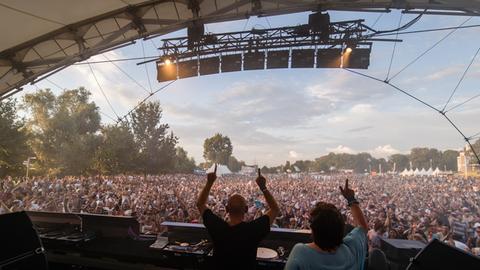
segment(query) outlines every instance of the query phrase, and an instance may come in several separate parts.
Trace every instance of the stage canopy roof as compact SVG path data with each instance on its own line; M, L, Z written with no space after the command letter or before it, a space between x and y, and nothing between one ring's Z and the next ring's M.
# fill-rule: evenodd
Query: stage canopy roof
M329 10L364 11L388 11L392 9L402 9L412 13L419 13L427 9L430 14L475 16L480 14L480 0L469 1L465 0L395 0L391 1L371 0L322 0L157 0L80 0L0 0L0 99L20 91L22 86L28 83L34 83L43 77L65 68L74 63L85 60L94 55L129 44L137 39L158 36L184 28L193 20L197 19L207 23L244 19L250 16L268 16L308 11Z

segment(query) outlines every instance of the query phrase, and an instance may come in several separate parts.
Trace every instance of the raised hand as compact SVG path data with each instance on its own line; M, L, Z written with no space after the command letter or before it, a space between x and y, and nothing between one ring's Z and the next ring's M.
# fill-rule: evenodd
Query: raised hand
M350 180L346 179L345 185L343 189L340 185L339 187L342 195L349 201L354 200L355 198L355 194L354 190L350 189L348 183L348 181Z
M215 164L214 171L210 173L207 174L207 182L213 184L214 182L217 178L216 172L217 170L217 164Z
M256 179L256 182L259 187L262 191L266 189L266 178L261 175L261 171L262 170L258 169L258 175Z

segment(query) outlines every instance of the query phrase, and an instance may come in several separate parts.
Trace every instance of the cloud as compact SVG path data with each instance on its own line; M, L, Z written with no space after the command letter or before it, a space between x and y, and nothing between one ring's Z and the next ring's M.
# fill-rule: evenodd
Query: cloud
M295 151L291 150L289 152L289 157L294 159L298 158L299 154Z
M353 150L353 149L346 146L340 145L336 146L338 147L333 148L329 148L325 149L329 152L338 153L354 154L357 152Z
M394 154L400 153L400 151L394 148L389 144L381 146L379 146L372 150L368 151L371 155L377 158L386 158Z
M373 112L373 106L370 104L356 104L358 105L354 105L350 110L351 113L358 114L367 114Z
M346 117L340 116L333 116L335 117L331 117L327 119L328 124L329 123L333 123L332 124L345 122L347 119Z
M373 128L373 126L363 126L359 127L346 130L348 131L346 132L359 132L368 130Z

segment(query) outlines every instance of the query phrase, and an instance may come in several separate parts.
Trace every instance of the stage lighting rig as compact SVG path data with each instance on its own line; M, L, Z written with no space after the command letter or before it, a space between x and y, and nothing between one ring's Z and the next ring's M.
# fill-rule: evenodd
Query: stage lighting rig
M188 29L188 36L179 38L163 39L163 45L160 49L163 56L157 60L158 72L168 72L168 74L158 74L159 81L203 75L246 70L252 70L278 68L334 68L347 67L364 69L368 68L371 49L374 41L400 42L398 39L383 39L372 37L370 28L364 24L364 20L355 20L335 22L330 22L329 14L319 12L312 14L309 18L309 24L297 26L265 29L255 29L237 32L204 34L204 25L198 21L192 24ZM349 56L348 62L343 60L344 65L339 64L347 48ZM170 59L172 67L167 69L166 59ZM178 74L171 74L175 67Z

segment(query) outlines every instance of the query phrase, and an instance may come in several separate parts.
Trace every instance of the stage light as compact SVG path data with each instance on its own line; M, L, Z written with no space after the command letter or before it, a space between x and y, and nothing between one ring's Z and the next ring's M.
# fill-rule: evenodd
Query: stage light
M166 64L164 65L170 65L171 64L171 60L170 59L166 59L164 63Z
M353 49L349 47L346 49L346 53L350 53L354 50Z

